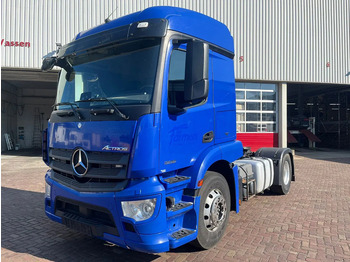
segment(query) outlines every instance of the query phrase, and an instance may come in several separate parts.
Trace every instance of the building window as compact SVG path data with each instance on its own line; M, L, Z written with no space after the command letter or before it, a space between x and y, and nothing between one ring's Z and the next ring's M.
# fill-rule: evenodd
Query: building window
M277 102L277 84L250 83L236 82L236 93L237 125L237 133L253 133L257 132L270 133L278 133L277 116L278 109Z

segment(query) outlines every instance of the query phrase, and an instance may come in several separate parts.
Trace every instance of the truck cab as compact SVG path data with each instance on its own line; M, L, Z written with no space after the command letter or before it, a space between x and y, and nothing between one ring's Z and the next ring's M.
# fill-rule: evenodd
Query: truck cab
M291 151L287 149L272 150L266 149L260 150L259 155L247 156L244 163L235 162L243 157L243 144L236 139L235 81L233 60L234 54L233 38L225 25L205 15L185 9L170 7L152 7L142 11L119 18L78 34L73 41L59 49L56 56L44 60L42 70L48 70L55 66L62 68L59 77L56 101L46 130L43 135L43 160L51 168L46 172L45 212L49 218L81 232L116 244L122 247L149 253L163 252L190 242L204 249L211 248L220 240L226 227L231 209L238 213L244 189L257 194L247 183L257 177L247 178L246 185L242 184L242 177L253 168L249 163L270 154L271 170L267 175L271 183L261 186L261 190L275 187L282 194L288 193L290 182L294 177L293 161Z

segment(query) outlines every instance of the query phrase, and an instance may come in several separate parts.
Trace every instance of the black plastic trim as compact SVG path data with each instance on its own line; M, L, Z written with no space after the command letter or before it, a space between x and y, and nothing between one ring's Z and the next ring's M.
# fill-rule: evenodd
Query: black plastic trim
M64 173L64 175L72 175L72 179L81 182L87 182L85 181L92 178L101 179L120 179L118 180L126 179L127 173L127 169L129 161L129 154L120 153L112 152L102 152L86 151L87 156L89 160L88 170L84 177L82 178L75 177L75 174L73 170L71 161L74 150L65 149L49 148L49 166L55 171L59 173Z
M193 197L197 197L199 194L199 189L197 189L185 188L184 191L184 193L182 194Z
M168 20L156 18L157 19L150 19L132 23L132 24L123 26L100 32L89 36L83 37L68 44L63 46L59 51L58 57L62 57L70 55L74 53L78 53L93 49L102 47L113 43L125 41L131 39L135 39L147 37L164 37L166 33L168 25ZM148 22L148 28L137 28L137 25L141 22Z
M134 227L131 223L125 222L123 222L124 229L127 231L131 232L136 233L136 231Z
M128 179L120 180L110 180L110 182L103 182L105 183L98 182L94 182L88 181L84 183L79 182L73 178L73 175L67 175L61 174L52 170L51 179L63 185L64 186L71 188L79 192L118 192L124 190L127 186L129 181ZM67 177L71 176L71 178Z
M214 133L215 132L211 131L206 133L203 135L202 143L209 143L213 141L214 137Z
M196 38L192 36L188 35L188 38L187 40L178 40L179 43L186 43L188 39L194 39L198 39L197 40L208 44L210 49L211 50L215 52L225 56L231 59L233 59L235 57L235 53L232 52L226 49L206 41L198 38ZM186 34L181 34L184 35Z
M68 115L66 110L56 110L52 111L50 118L50 122L53 123L71 122L75 122L77 121L81 122L102 121L126 121L120 115L116 113L112 114L99 114L95 115L90 113L92 108L88 107L84 108L81 107L77 109L82 117L80 120L76 115L72 114ZM126 105L118 106L119 110L129 117L128 121L134 120L135 121L139 119L142 115L150 114L151 110L151 104L144 104L142 105ZM110 109L110 105L106 106L100 107L96 107L93 109ZM64 114L61 113L64 112Z
M62 218L62 223L68 227L77 231L91 236L95 236L102 237L104 233L108 233L119 237L119 233L117 229L112 215L107 209L97 206L61 197L57 197L55 200L55 215L56 215Z

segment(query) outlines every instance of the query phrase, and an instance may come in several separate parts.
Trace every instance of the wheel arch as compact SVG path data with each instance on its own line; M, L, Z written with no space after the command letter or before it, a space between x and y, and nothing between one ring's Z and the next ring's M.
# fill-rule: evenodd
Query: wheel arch
M238 179L239 178L235 179L235 167L232 168L232 164L225 160L219 160L212 164L208 169L208 171L214 171L221 174L225 179L228 185L230 190L231 204L230 210L235 210L238 214L239 210L239 196L236 194L239 189L238 184Z
M241 141L236 141L234 142L226 143L218 145L214 145L203 152L197 159L194 165L180 172L179 174L191 177L191 181L188 187L189 190L196 191L200 188L199 183L204 177L207 171L215 171L223 175L227 182L230 189L231 198L231 206L233 205L234 209L238 214L239 210L239 192L238 171L237 166L232 166L232 162L242 157L243 153L243 147ZM232 186L234 190L231 191Z

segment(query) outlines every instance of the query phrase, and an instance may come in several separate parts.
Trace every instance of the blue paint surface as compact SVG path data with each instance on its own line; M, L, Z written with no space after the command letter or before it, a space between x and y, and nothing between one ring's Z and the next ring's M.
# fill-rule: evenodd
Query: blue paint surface
M140 12L133 13L111 21L80 33L76 36L76 40L88 36L104 31L136 22L154 18L163 18L169 20L168 29L171 30L181 32L202 39L227 50L234 53L233 39L227 27L220 22L214 19L197 12L181 8L165 6L157 6L148 8Z
M163 252L190 242L197 237L200 196L184 195L184 189L199 190L198 182L203 179L208 169L214 164L219 161L229 164L242 156L243 152L242 143L236 140L235 86L233 60L210 49L209 62L209 93L205 102L188 108L185 113L176 115L168 113L168 79L170 58L173 47L171 42L166 44L165 66L161 84L161 112L144 115L133 121L109 121L49 123L47 132L48 142L47 149L52 148L73 149L80 147L88 151L102 152L107 147L123 148L123 153L128 153L130 157L127 168L128 185L120 192L79 192L58 183L51 178L52 170L47 171L46 182L51 185L51 198L45 199L45 212L50 219L62 224L62 219L55 215L55 200L57 196L109 209L119 233L119 237L105 233L102 238L123 247L144 252ZM204 40L230 52L234 52L233 40L227 27L218 21L199 13L175 7L151 7L143 11L125 16L78 34L76 39L81 39L95 34L139 21L155 18L163 18L168 20L168 30L178 31ZM157 202L153 216L148 220L138 222L123 216L121 201L139 200L156 198ZM166 197L172 197L176 203L184 202L189 203L185 211L167 211ZM233 168L232 173L235 186L236 213L239 211L238 198L238 177L237 168ZM166 179L176 175L186 176L190 179L174 185L167 184ZM182 228L193 230L193 234L176 240L172 234ZM203 144L203 135L210 131L214 132L214 140ZM132 224L134 232L126 229L125 223Z
M133 141L134 131L136 125L136 121L102 121L98 122L77 122L49 123L48 126L48 133L49 147L56 148L73 149L77 147L80 147L88 151L96 151L101 152L106 146L115 147L123 147L128 149L122 152L126 153L130 152Z

